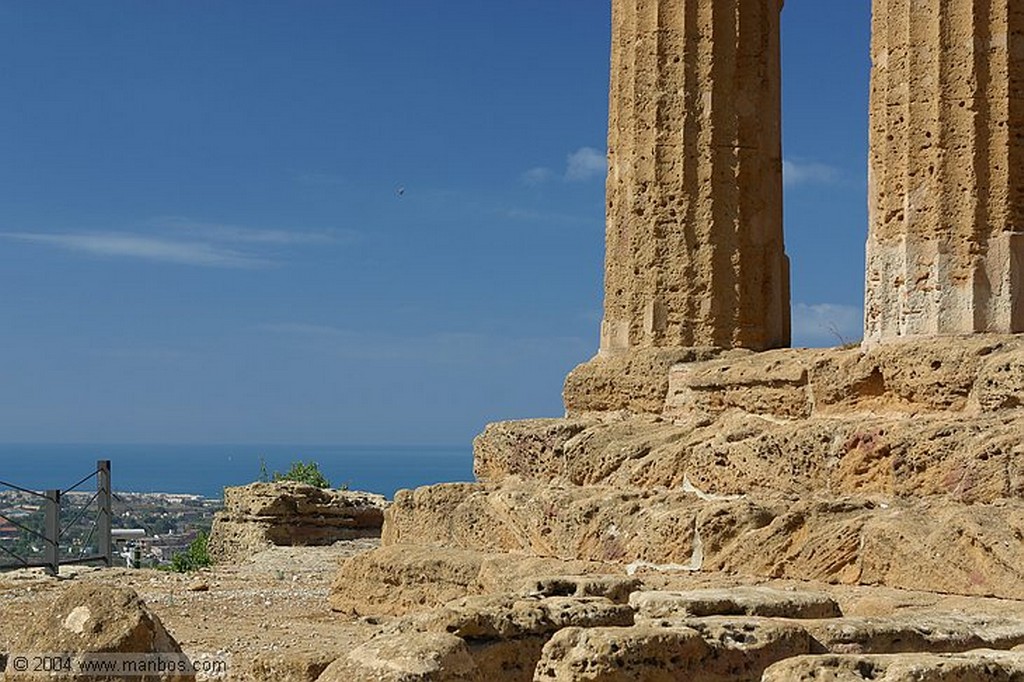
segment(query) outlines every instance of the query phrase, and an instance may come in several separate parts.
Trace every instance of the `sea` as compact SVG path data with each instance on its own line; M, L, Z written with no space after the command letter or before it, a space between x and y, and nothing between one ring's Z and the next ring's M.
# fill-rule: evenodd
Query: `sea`
M260 479L264 469L271 477L276 472L285 472L294 461L315 462L333 486L379 493L392 499L396 490L443 482L472 481L472 446L253 445L23 444L0 444L0 490L11 484L30 490L68 489L95 472L97 460L110 460L112 490L123 492L154 492L195 494L210 498L222 498L223 487L243 485ZM95 479L83 482L78 490L95 490Z

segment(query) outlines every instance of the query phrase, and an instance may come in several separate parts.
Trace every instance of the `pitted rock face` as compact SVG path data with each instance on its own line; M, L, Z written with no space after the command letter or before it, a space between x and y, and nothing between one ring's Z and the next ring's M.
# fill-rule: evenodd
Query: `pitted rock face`
M601 355L622 354L636 349L702 346L763 349L789 345L789 272L783 245L779 27L781 0L751 0L729 3L728 12L720 12L721 0L614 0L609 117L604 321L601 328Z
M954 0L874 0L869 172L870 223L867 250L865 340L875 342L905 337L978 332L1022 332L1024 324L1024 138L1018 132L1024 124L1024 52L1021 48L1024 14L1018 0L994 0L985 3Z
M387 500L381 495L356 491L324 489L292 481L260 482L242 486L225 488L225 510L216 513L209 543L211 555L217 562L242 561L271 546L328 545L341 540L379 537Z

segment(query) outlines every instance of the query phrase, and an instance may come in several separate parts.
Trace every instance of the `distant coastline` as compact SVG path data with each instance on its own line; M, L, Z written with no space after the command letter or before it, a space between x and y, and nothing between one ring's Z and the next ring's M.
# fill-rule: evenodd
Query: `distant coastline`
M291 462L299 459L316 461L334 485L379 493L392 498L396 490L441 482L472 480L472 450L470 446L367 446L329 445L271 445L249 444L234 445L36 444L0 444L0 479L30 489L67 488L89 474L99 459L111 459L113 489L117 491L144 493L197 494L209 499L220 499L224 487L249 483L259 478L261 456L270 472L286 470ZM86 482L80 489L94 489L94 482Z

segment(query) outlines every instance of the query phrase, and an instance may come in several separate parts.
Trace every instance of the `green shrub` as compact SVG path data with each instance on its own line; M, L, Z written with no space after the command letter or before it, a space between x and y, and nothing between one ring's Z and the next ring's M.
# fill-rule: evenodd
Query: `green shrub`
M311 460L307 463L300 460L292 463L289 469L286 473L282 474L275 472L273 476L273 481L296 481L320 488L328 488L331 486L330 482L323 474L320 470L317 462Z
M171 560L171 570L181 573L192 572L212 565L213 561L208 550L209 535L201 530L196 537L189 545L184 552L175 553Z

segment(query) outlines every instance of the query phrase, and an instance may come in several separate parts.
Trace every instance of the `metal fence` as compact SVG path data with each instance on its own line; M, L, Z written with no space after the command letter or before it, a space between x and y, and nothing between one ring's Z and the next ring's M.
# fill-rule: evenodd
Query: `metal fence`
M0 542L0 554L9 561L0 563L0 570L35 567L43 567L50 573L56 575L61 565L92 563L102 563L109 567L113 560L111 467L109 460L99 460L94 471L67 489L50 489L43 491L35 491L0 479L0 486L20 492L38 501L42 509L42 528L34 528L9 514L0 513L0 519L29 537L42 542L42 558L36 558L23 550L13 549ZM69 532L91 511L93 515L86 540L82 544L83 552L78 556L61 557L62 540L67 540ZM76 509L72 504L69 495L93 479L96 481L96 492L83 504ZM96 550L88 555L83 551L91 546L94 537L96 542ZM62 521L67 516L71 517L71 521Z

